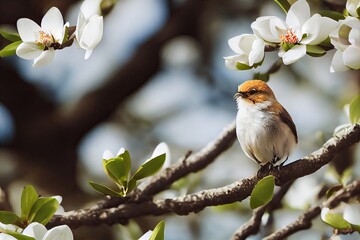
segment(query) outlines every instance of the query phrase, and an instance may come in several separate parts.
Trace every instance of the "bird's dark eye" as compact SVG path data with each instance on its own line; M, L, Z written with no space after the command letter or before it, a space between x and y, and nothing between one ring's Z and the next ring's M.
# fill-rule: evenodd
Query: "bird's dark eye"
M258 92L257 91L256 89L252 89L247 92L251 95L252 95Z

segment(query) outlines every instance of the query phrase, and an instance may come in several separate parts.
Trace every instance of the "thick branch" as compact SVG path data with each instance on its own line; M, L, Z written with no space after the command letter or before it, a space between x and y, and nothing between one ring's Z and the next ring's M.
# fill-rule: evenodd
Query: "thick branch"
M248 197L258 180L257 174L250 177L220 188L206 190L196 193L172 199L161 200L154 202L149 201L141 202L126 203L116 207L107 209L85 210L81 210L69 212L66 216L55 216L49 224L51 226L66 224L73 228L83 225L96 225L102 223L112 224L125 222L131 218L152 214L153 215L160 215L172 212L182 216L194 212L198 212L209 206L214 206L221 205L243 200ZM340 151L360 141L360 125L357 124L351 127L348 131L344 132L339 136L331 138L323 147L308 156L303 158L280 169L276 168L271 170L270 174L276 176L278 185L283 185L295 179L312 173L331 161L334 156Z
M306 212L301 215L295 222L289 225L284 228L279 230L263 239L270 240L279 240L284 239L289 236L297 232L310 228L312 225L312 220L316 218L320 214L321 210L321 206L317 206L311 208ZM347 186L335 194L323 203L323 205L332 208L338 206L341 202L345 202L351 198L355 196L359 196L360 192L360 180L357 180Z

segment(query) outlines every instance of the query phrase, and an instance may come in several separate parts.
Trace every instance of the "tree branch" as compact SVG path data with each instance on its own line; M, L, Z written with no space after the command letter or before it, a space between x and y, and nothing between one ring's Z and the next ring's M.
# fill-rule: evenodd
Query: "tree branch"
M242 226L238 229L233 237L233 240L241 240L245 239L251 235L258 233L259 229L260 229L261 221L262 217L266 211L271 212L278 208L283 198L290 188L293 183L294 182L290 182L285 185L279 189L279 190L274 196L272 200L267 204L254 210L252 216L248 222L247 222Z
M66 224L73 228L83 225L96 225L102 223L111 224L120 223L124 223L131 218L147 215L161 215L172 212L182 216L194 212L198 212L209 206L216 206L231 203L237 201L241 201L249 196L255 185L259 180L256 174L248 178L240 180L226 186L214 189L206 190L197 193L171 199L160 200L155 202L149 200L142 202L129 202L116 207L105 209L88 209L72 211L63 216L54 216L48 226L54 226L62 224ZM339 136L334 137L329 140L318 150L307 156L281 168L275 168L270 170L270 174L277 178L277 185L283 185L297 178L310 174L314 172L331 161L334 156L340 151L360 141L360 125L356 124L346 131L342 132ZM315 209L310 215L311 218L318 210Z
M312 220L316 218L320 214L321 210L321 206L317 206L311 208L306 212L301 215L295 222L289 225L282 229L281 229L263 239L266 240L279 240L284 239L289 236L297 232L310 228L312 225ZM323 203L323 206L333 208L337 206L342 202L348 201L352 197L360 195L360 180L355 181L336 193Z
M171 184L190 173L199 171L210 164L223 152L232 146L236 138L235 129L235 121L226 127L223 131L217 138L195 154L190 155L190 152L183 157L177 162L153 177L150 182L146 185L142 191L136 192L129 197L136 200L147 199L168 188ZM109 198L111 199L102 201L95 207L92 209L107 208L114 207L127 201L123 198Z

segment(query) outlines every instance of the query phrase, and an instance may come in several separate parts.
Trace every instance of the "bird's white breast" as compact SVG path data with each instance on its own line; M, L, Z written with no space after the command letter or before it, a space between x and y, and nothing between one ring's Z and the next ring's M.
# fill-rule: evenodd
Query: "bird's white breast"
M238 139L243 150L248 157L256 161L262 165L272 160L275 155L281 159L285 160L289 155L296 144L295 139L289 127L285 123L280 120L279 116L275 113L267 110L271 103L270 101L254 104L238 97L237 101L238 107L238 112L236 120L236 131Z

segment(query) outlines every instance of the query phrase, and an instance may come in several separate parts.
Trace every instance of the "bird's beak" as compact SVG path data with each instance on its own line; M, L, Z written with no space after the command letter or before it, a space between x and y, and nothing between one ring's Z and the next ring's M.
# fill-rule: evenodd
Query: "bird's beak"
M238 92L234 95L235 98L242 97L242 98L247 97L247 96L246 92L240 92L242 91Z

